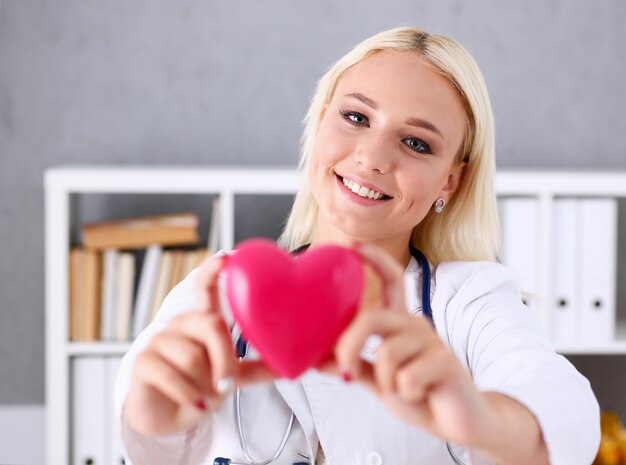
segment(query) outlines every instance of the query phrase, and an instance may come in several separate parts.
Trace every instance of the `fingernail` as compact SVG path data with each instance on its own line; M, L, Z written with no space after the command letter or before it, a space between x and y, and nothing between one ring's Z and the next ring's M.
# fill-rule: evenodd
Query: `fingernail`
M200 410L206 412L207 410L207 406L203 399L199 399L195 404L196 407Z
M216 390L218 394L223 395L227 394L233 391L235 386L234 378L229 376L219 379L216 384Z
M349 370L342 370L341 372L341 376L344 382L348 383L352 381L352 376Z

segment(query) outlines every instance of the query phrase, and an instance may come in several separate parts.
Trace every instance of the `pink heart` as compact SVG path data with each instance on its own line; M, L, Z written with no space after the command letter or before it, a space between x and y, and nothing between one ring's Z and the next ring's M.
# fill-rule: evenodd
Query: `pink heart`
M334 245L320 246L298 256L291 255L279 248L272 241L261 239L251 239L241 243L234 254L227 260L226 273L227 296L236 322L239 326L245 339L251 343L260 354L265 364L278 375L292 379L318 364L328 357L338 338L351 320L359 306L364 281L362 260L358 253L345 247Z

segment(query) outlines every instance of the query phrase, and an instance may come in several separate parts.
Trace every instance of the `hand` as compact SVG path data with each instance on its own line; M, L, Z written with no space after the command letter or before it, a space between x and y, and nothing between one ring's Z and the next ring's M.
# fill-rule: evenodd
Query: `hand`
M361 308L336 345L333 360L323 366L322 371L341 373L344 378L350 378L365 385L374 392L391 411L406 422L430 432L444 439L468 445L476 443L486 426L490 411L488 402L475 387L470 376L451 350L442 341L426 318L409 314L405 304L403 269L395 260L379 248L369 245L362 245L359 250L364 259L376 270L382 281L382 302L378 306ZM381 341L372 364L360 359L360 352L367 338L372 334L379 335Z
M222 315L218 297L217 278L226 258L225 256L213 256L206 260L201 267L196 280L196 308L173 319L166 329L154 336L145 350L137 356L133 366L131 387L125 405L125 415L131 427L141 434L150 435L160 435L171 434L189 429L211 410L215 410L236 386L271 379L272 375L261 362L247 361L239 363L236 358L229 329Z
M480 449L497 464L548 464L549 460L546 446L536 419L526 407L508 396L495 392L479 392L469 374L449 348L441 340L428 320L408 314L404 301L403 270L396 261L380 249L370 245L363 245L359 249L362 256L377 271L383 282L382 305L362 308L340 338L335 348L334 359L326 363L321 370L341 374L345 379L350 377L371 389L391 411L406 422L423 429L445 440ZM360 352L367 338L373 334L381 336L373 365L361 359Z

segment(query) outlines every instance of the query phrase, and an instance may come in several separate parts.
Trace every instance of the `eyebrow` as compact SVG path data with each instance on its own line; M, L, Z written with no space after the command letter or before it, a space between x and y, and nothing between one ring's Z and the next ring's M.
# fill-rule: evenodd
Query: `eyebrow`
M362 102L370 107L374 109L378 109L379 108L377 103L373 100L360 93L350 93L345 95L348 97L351 97L356 99Z
M405 124L429 130L439 135L442 139L446 140L443 135L439 129L433 124L426 120L419 118L410 117L405 120ZM351 93L344 95L347 97L355 98L373 109L377 110L379 107L377 103L373 100L360 93L356 92L357 93Z
M404 122L408 125L419 127L429 130L438 134L441 138L445 140L443 135L436 126L429 122L425 120L418 118L409 118Z

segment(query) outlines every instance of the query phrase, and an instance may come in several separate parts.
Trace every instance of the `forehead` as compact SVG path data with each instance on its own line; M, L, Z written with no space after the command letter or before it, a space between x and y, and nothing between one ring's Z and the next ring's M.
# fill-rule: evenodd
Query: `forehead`
M450 101L457 101L461 103L457 90L447 77L423 60L419 53L407 51L380 51L360 61L345 71L337 83L337 90L351 86L357 86L375 91L384 91L392 97L394 93L402 93L402 99L413 94L420 94L424 97L430 96L443 97Z
M373 80L378 83L382 81L400 87L412 88L421 84L428 83L435 87L445 87L453 94L457 94L456 90L446 77L423 59L419 53L407 51L379 51L348 68L342 75L338 82L338 86L356 81Z
M417 52L380 51L354 65L344 72L336 87L333 99L341 98L347 94L357 92L362 94L376 102L382 110L398 112L398 116L403 118L414 117L427 118L435 124L448 126L449 130L462 132L465 125L465 112L461 99L456 88L447 77L442 74L431 65L425 62Z

